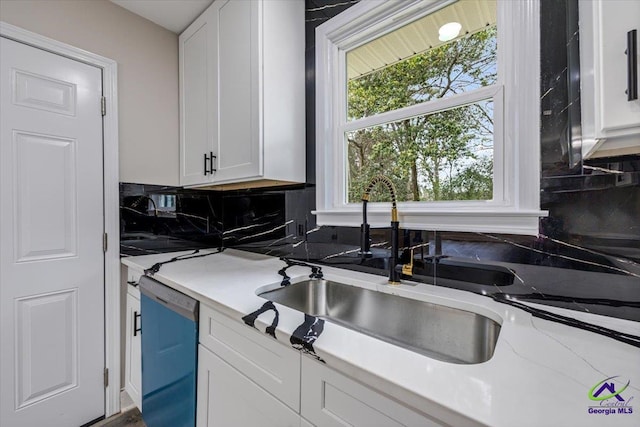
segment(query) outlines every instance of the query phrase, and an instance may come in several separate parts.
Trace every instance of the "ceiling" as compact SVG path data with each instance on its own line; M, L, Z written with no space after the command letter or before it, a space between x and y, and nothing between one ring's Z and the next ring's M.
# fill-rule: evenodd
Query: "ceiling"
M355 49L347 52L347 68L348 78L352 79L367 74L444 44L438 37L438 30L444 24L450 22L459 22L462 26L459 37L474 33L496 23L496 0L462 0L454 3L396 30Z
M163 27L175 33L179 34L201 14L214 0L109 0L114 3Z
M438 38L438 29L444 23L454 21L462 23L461 37L496 23L496 0L460 0L402 28L348 52L347 58L348 78L356 78L443 44ZM114 3L167 29L178 34L188 27L214 0L109 0Z

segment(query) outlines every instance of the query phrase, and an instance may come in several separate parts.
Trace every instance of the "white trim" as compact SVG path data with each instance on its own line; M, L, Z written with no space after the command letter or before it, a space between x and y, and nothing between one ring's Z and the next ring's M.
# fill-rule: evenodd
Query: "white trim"
M502 75L504 80L505 87L511 89L505 92L504 115L505 165L512 169L505 173L514 180L506 180L505 184L513 183L513 203L517 210L539 210L540 202L540 45L540 0L521 0L519 1L502 1L503 7L498 7L498 19L505 31L498 30L498 47L509 52L510 61L503 61ZM540 216L546 216L547 212L539 211ZM523 145L520 141L527 141Z
M341 126L340 133L347 132L392 122L410 117L415 117L434 113L465 105L469 105L486 99L495 97L502 88L498 85L493 85L477 89L470 92L466 92L406 107L354 120L348 121ZM341 110L342 106L347 103L341 103Z
M346 132L419 115L425 115L455 107L459 107L490 99L494 105L494 176L502 176L503 178L494 180L494 200L472 201L440 201L428 202L428 216L434 211L456 211L460 210L491 209L510 207L509 195L504 192L504 182L509 178L505 176L503 161L504 155L504 143L502 133L504 91L502 85L492 85L472 92L464 93L371 116L349 122L339 127L335 137L341 140ZM425 203L407 202L401 202L397 205L403 212L410 211L414 217L425 211ZM333 210L349 209L355 205L352 203L345 203L340 192L334 191ZM348 172L336 169L335 176L336 188L347 188L346 176ZM344 150L336 150L335 163L339 165L346 164L346 145ZM390 211L391 205L383 207L384 211ZM340 108L340 114L344 114L344 109ZM378 202L376 206L386 206ZM360 211L359 202L356 208ZM412 223L412 228L418 225ZM342 101L339 105L345 105Z
M538 229L539 211L506 211L502 210L484 211L472 211L423 212L407 212L398 207L400 224L409 224L414 229L420 229L442 231L454 231L467 232L471 230L478 232L506 234L530 234L531 229ZM359 225L361 221L361 208L357 210L346 210L314 211L318 223L330 221L331 225L338 226L353 226L353 218L356 217ZM383 228L388 227L391 219L390 210L381 210L368 211L368 222L372 228Z
M105 255L105 367L109 369L109 385L105 391L105 418L120 412L120 265L119 242L119 187L118 134L117 69L116 61L92 53L12 25L4 22L0 21L0 36L20 42L63 56L101 68L103 83L103 94L106 98L107 113L103 118L104 203L104 228L109 237L108 249Z
M451 0L401 0L392 2L374 1L361 2L316 28L316 142L317 204L317 224L325 225L358 226L361 222L361 209L358 205L345 203L342 192L335 189L345 188L343 137L344 131L391 121L408 113L424 114L423 110L442 110L455 104L493 97L495 117L494 132L494 199L490 201L402 203L398 205L401 227L435 230L476 231L537 235L539 218L548 214L539 209L540 158L539 129L539 0L499 1L497 21L499 58L498 67L498 80L495 85L468 93L344 123L346 112L344 88L334 83L346 80L345 52L399 26L449 4ZM369 203L369 210L372 226L388 226L389 206L383 203Z

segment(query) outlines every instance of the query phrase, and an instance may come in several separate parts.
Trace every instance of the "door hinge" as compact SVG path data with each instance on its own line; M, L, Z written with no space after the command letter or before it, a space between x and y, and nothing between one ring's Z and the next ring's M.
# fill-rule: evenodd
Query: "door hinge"
M101 112L102 116L105 116L106 114L106 99L103 95L101 98Z
M108 368L104 368L104 386L105 388L108 387L109 383L109 370Z
M105 252L106 253L108 249L108 235L107 233L103 233L103 252Z

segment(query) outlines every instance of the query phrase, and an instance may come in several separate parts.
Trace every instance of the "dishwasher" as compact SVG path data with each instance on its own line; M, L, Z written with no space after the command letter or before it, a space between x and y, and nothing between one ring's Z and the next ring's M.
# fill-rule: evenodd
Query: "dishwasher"
M142 416L147 427L194 427L196 414L197 347L198 341L198 301L163 284L147 276L142 276L139 283L141 293L142 401Z

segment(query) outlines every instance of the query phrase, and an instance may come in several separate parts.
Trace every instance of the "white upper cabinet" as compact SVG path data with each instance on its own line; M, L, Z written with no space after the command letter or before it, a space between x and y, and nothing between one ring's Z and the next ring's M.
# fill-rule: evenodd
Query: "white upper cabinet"
M180 156L180 184L184 186L204 186L224 189L298 183L305 181L304 11L304 2L300 0L238 1L217 0L179 37L180 63Z
M638 98L630 100L628 92L634 84L638 87L638 71L637 41L635 59L630 59L634 53L628 43L628 33L636 29L636 41L640 30L640 2L624 0L582 0L579 4L580 46L581 66L581 96L583 141L582 152L584 158L640 153L640 102Z

